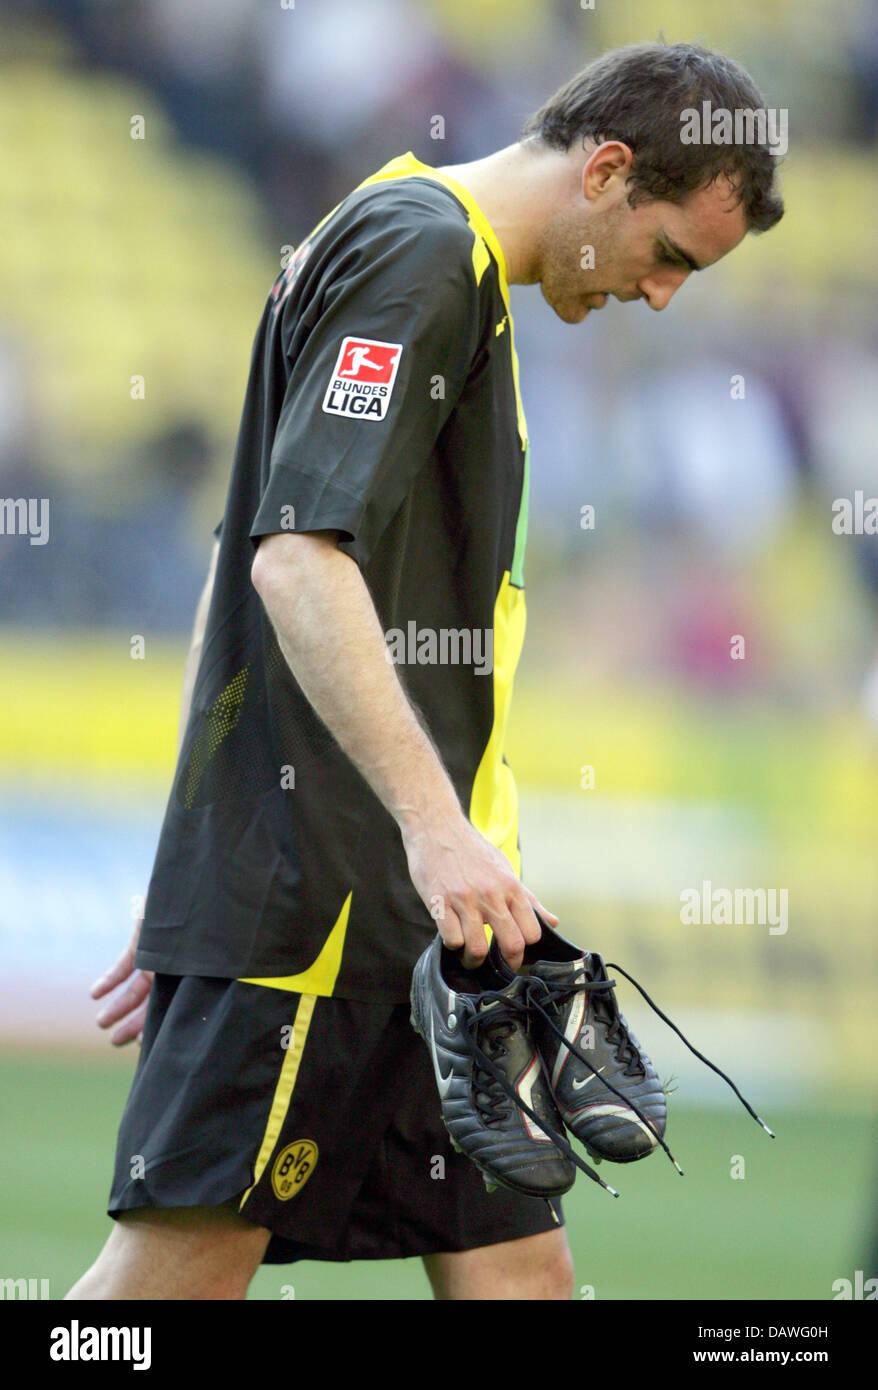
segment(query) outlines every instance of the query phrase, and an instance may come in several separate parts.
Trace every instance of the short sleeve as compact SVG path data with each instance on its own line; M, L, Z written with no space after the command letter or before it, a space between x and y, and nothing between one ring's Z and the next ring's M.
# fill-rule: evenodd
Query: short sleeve
M289 376L271 451L269 472L250 533L252 538L284 531L338 530L343 547L363 566L428 458L464 386L479 340L479 293L473 267L473 232L452 208L440 210L409 195L388 209L375 197L351 234L341 238L313 294L313 307L298 306L296 322L287 333Z

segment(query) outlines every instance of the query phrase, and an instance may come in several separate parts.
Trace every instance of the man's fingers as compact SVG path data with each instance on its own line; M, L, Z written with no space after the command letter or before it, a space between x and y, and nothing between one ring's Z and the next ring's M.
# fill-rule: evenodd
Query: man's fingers
M542 917L553 927L559 926L559 917L547 909L537 900L534 905Z
M522 966L526 946L535 944L541 939L542 929L536 915L537 911L550 925L557 925L559 919L545 908L534 895L521 885L522 894L510 899L505 911L483 905L481 909L458 902L456 913L446 906L446 916L438 926L444 943L451 950L463 948L461 962L466 970L476 970L488 955L489 945L485 931L486 924L497 939L499 949L504 959L514 971Z
M462 949L461 963L464 969L471 970L477 969L487 955L488 945L483 923L478 913L460 908L460 915L446 906L445 917L438 925L443 942L448 949L455 951Z
M538 914L553 927L557 927L559 923L559 918L542 904L536 896L522 884L525 896L533 909ZM539 929L539 922L536 927Z
M144 1004L111 1034L110 1040L113 1046L122 1046L132 1041L142 1039L143 1027L147 1006Z
M496 939L501 953L506 962L513 970L517 970L522 964L525 945L525 938L518 922L510 911L502 916L495 914L493 920L488 920Z
M553 913L544 907L537 897L526 888L524 888L525 895L532 908L546 921L553 927L557 927L559 923L559 918ZM537 940L541 931L538 923L536 923L538 931Z
M128 979L134 971L134 960L143 920L143 910L141 910L136 921L130 942L117 961L91 985L90 994L92 998L99 999ZM150 972L146 972L151 980L152 976Z
M524 940L529 945L534 945L540 940L542 933L542 928L534 910L536 903L532 903L526 894L522 896L517 896L510 900L509 906Z
M437 923L437 928L444 944L449 950L459 950L465 943L464 933L456 913L446 907L445 914L441 921Z
M462 962L464 968L470 970L476 969L484 960L488 953L489 945L484 926L485 922L490 920L486 912L472 901L465 904L459 903L456 908L460 921L464 938L464 948Z
M480 926L465 942L461 962L465 970L476 970L484 962L488 949L488 943L484 931L484 926Z
M463 968L467 970L476 970L485 960L488 950L488 943L484 930L484 926L480 925L467 938L465 942L462 957Z
M97 1015L95 1020L99 1027L107 1028L140 1006L147 997L151 988L153 976L151 972L140 972L127 988L113 1000L104 1005Z
M132 942L123 952L117 961L102 976L97 979L91 987L90 993L92 998L99 998L129 978L133 971L135 949Z

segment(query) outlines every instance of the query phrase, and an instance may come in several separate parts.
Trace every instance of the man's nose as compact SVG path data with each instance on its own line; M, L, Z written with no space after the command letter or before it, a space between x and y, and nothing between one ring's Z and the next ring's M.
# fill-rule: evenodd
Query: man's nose
M667 306L677 291L688 277L691 271L682 268L678 270L671 270L643 278L638 284L638 288L652 310L659 311Z

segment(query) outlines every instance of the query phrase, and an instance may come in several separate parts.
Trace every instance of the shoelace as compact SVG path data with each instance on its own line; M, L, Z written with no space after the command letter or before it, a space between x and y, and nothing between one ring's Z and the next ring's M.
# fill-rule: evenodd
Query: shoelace
M475 1061L474 1082L480 1072L487 1073L505 1095L545 1133L559 1151L569 1158L583 1173L615 1197L621 1195L576 1154L566 1138L536 1114L511 1086L508 1079L487 1052L479 1039L481 1028L488 1027L494 1029L509 1024L509 1033L516 1024L527 1027L528 1005L526 998L518 1001L499 991L487 991L479 996L480 1005L494 1004L488 1011L483 1006L468 1018L465 1025L469 1035ZM501 1098L485 1093L486 1101L481 1108L493 1112L492 1116L497 1122L501 1117Z
M655 1013L671 1028L693 1055L723 1079L730 1087L751 1116L771 1138L776 1138L775 1134L752 1107L729 1076L694 1047L686 1038L682 1032L654 1002L638 982L620 966L614 963L607 963L607 968L619 971L638 991Z
M578 983L545 980L532 975L528 980L525 992L529 1005L539 1013L549 1027L574 1056L586 1065L594 1075L600 1074L591 1062L567 1039L543 1006L539 996L549 996L551 1003L564 1002L575 993L586 990L608 996L615 986L615 981L609 980ZM606 1077L600 1076L601 1083L621 1100L646 1125L682 1177L683 1171L663 1138L659 1136L652 1122L639 1108L632 1099L618 1090ZM618 1060L622 1061L626 1050L629 1055L629 1067L632 1056L637 1058L640 1072L645 1075L645 1069L639 1061L639 1054L617 1012L614 1021L607 1030L607 1037L615 1030L618 1041L614 1049Z
M476 1066L473 1075L474 1097L476 1106L488 1126L498 1124L505 1118L509 1108L509 1100L505 1093L495 1084L493 1077ZM505 1039L510 1038L515 1026L511 1023L492 1023L489 1039L483 1045L486 1054L494 1060L498 1057L505 1055L507 1050L503 1044ZM496 1047L491 1046L495 1041L500 1045ZM487 1026L483 1031L488 1034Z
M547 981L534 975L527 980L526 995L529 1003L540 1015L568 1050L597 1076L597 1069L563 1034L542 1004L539 996L548 996L551 1003L564 1002L575 993L583 991L609 996L615 988L615 980L584 981L578 984L567 981ZM617 963L606 962L607 970L617 971L632 983L655 1013L670 1027L692 1053L726 1082L751 1116L771 1138L777 1137L752 1107L729 1076L693 1046L681 1031L655 1003L639 983ZM637 1051L615 1005L616 1019L607 1032L608 1037L615 1028L620 1038L620 1047L616 1047L617 1059L622 1060L621 1051L627 1047L630 1053L637 1055ZM632 1109L639 1119L655 1131L649 1120L630 1098L618 1091L603 1075L600 1082L620 1098ZM657 1140L679 1173L683 1172L664 1140L656 1134Z
M536 1115L517 1093L480 1043L478 1036L481 1027L520 1023L527 1027L528 1010L535 1010L572 1054L597 1076L597 1068L564 1036L544 1006L546 999L553 1005L564 1002L576 992L586 991L606 997L609 1004L616 982L611 979L573 983L569 981L546 981L542 977L530 976L527 981L523 1000L515 1000L500 992L486 992L480 996L480 1003L497 1001L490 1010L482 1008L467 1020L478 1070L486 1071L514 1104L527 1115L578 1168L615 1197L620 1195L573 1151L567 1140ZM729 1076L694 1047L676 1025L655 1003L639 983L618 964L607 961L606 968L620 973L636 988L651 1008L675 1033L692 1053L726 1082L751 1116L771 1138L777 1137L752 1107ZM616 1007L616 1018L607 1031L608 1039L615 1031L614 1050L620 1063L628 1052L629 1064L640 1056ZM649 1118L605 1077L601 1076L601 1083L621 1100L656 1136L657 1141L682 1177L683 1171L662 1137L657 1134ZM489 1099L489 1106L499 1114L499 1097Z
M615 986L615 981L607 979L575 983L568 980L546 980L541 977L532 976L528 980L527 988L532 1005L541 1013L551 1028L552 1020L543 1012L537 997L541 990L550 995L552 1004L559 1006L566 1003L574 994L588 990L591 997L596 996L599 1007L605 995L609 995ZM645 1077L646 1071L639 1049L633 1042L617 1008L614 1013L615 1000L606 999L607 1006L604 1011L610 1018L606 1034L608 1042L612 1045L617 1060L623 1067L625 1075L633 1076L637 1074Z

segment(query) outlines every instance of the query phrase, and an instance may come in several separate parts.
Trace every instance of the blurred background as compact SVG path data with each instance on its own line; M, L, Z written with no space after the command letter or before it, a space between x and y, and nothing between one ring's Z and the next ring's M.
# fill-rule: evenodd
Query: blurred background
M529 623L507 751L521 788L524 880L561 918L562 931L631 971L701 1049L723 1066L779 1134L772 1143L623 983L621 1005L665 1077L676 1076L668 1137L688 1174L682 1182L662 1158L618 1172L622 1202L580 1183L566 1204L580 1287L600 1298L832 1298L834 1280L878 1273L874 1242L878 699L878 536L834 531L834 499L878 496L875 141L878 130L878 5L872 0L627 0L355 0L1 0L0 141L3 199L0 269L0 498L48 499L49 535L0 535L0 1075L2 1079L0 1276L48 1277L58 1298L102 1244L115 1134L137 1050L114 1051L95 1025L88 988L125 946L148 875L174 764L183 656L228 478L254 332L283 255L360 180L407 149L434 167L469 160L514 141L525 119L565 78L609 46L656 37L702 41L745 63L771 106L789 109L789 151L780 168L786 219L683 288L663 315L613 302L577 330L557 321L535 287L511 292L533 464L527 579ZM292 1278L299 1298L426 1297L417 1262L382 1268L305 1266L259 1272L251 1296L274 1299ZM681 892L712 887L787 890L788 926L681 922Z

